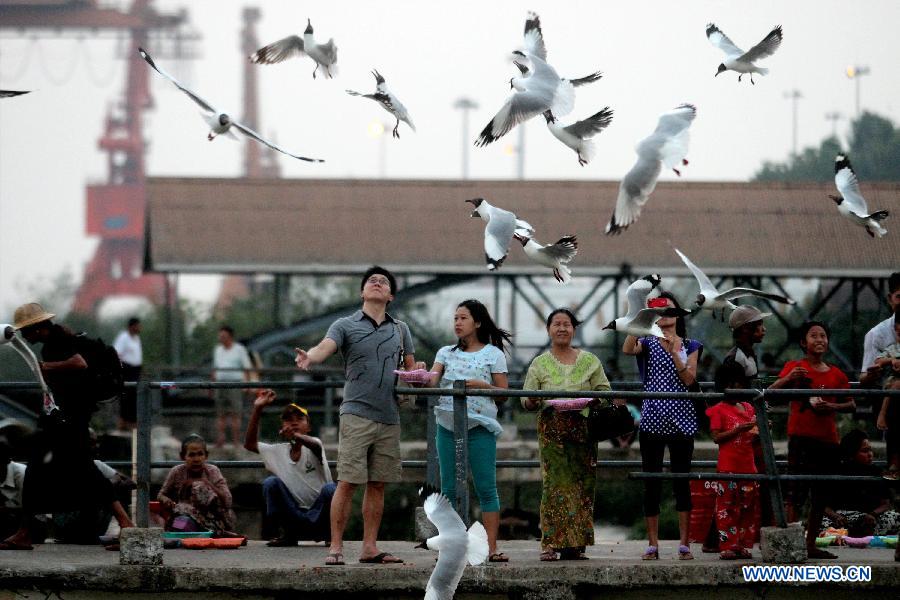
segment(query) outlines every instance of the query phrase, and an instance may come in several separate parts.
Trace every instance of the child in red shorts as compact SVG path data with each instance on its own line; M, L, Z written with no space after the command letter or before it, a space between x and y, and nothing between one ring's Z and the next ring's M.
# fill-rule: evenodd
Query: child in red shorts
M717 482L716 523L719 534L720 559L733 560L752 557L751 552L756 535L759 494L758 482L746 480L722 480ZM705 411L709 418L712 438L719 446L717 473L757 473L754 459L753 440L758 435L754 407L748 402L739 402L737 397L726 395L725 399ZM716 375L716 381L730 381L725 387L733 389L743 387L744 375L741 367L733 364L722 365Z

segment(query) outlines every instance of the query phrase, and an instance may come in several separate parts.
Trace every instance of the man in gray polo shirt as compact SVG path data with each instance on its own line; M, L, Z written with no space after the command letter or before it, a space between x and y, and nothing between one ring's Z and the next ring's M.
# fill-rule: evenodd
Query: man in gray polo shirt
M360 562L382 564L403 562L399 558L378 550L377 537L383 512L385 483L401 481L399 412L393 389L395 377L392 371L399 366L406 369L425 368L424 363L414 363L412 339L407 324L393 318L386 310L396 291L396 281L390 271L374 265L361 278L362 309L333 323L320 343L307 351L297 348L296 365L303 370L320 363L339 350L344 361L346 382L340 412L340 426L337 487L331 505L331 544L325 565L344 565L343 534L349 517L356 488L362 484L366 485L362 508L364 528Z

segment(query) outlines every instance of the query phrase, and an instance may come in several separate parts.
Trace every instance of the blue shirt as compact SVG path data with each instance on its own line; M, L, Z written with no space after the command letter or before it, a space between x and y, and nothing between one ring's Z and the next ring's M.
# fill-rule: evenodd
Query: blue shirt
M698 428L697 416L691 399L644 399L642 404L640 430L659 435L682 435L693 436ZM653 392L688 392L687 388L679 378L673 359L661 345L655 335L638 339L643 351L637 357L638 366L644 385L644 391ZM686 363L689 355L702 349L702 342L684 338L681 359Z
M492 383L492 373L507 373L507 366L504 352L492 344L488 344L476 352L466 352L461 349L451 350L453 346L441 347L435 358L435 363L443 364L444 370L440 383L440 387L452 387L454 381L474 379ZM495 435L499 435L503 431L497 419L497 406L493 397L466 396L469 429L482 426ZM453 431L453 396L441 396L435 410L436 422L449 431Z

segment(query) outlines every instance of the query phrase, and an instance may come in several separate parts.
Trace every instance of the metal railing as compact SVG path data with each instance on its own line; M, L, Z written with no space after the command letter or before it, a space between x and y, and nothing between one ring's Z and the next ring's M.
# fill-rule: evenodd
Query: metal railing
M779 467L786 463L776 461L768 417L767 399L787 401L800 397L823 396L848 397L900 397L900 390L860 389L742 389L720 392L649 392L633 390L583 391L467 389L464 381L457 381L452 388L397 387L396 392L402 395L423 396L427 397L427 453L425 461L403 460L404 468L426 468L426 479L431 485L440 486L436 444L437 427L434 412L438 396L451 396L453 400L456 500L457 510L467 523L469 511L468 476L468 419L466 407L466 396L517 398L675 399L702 400L721 400L727 395L748 400L754 404L766 473L752 474L735 474L711 472L668 473L630 472L629 477L635 479L693 479L752 480L769 482L769 498L777 526L786 527L786 520L781 485L781 481L837 481L858 482L875 481L879 478L831 475L800 475L779 473ZM152 392L160 393L164 390L251 389L332 390L344 382L328 381L270 381L248 382L172 381L141 381L125 385L137 388L137 433L136 466L137 500L135 508L135 519L139 527L148 527L151 468L176 466L180 461L151 461ZM539 466L539 460L497 460L497 468L531 468ZM215 461L220 468L262 468L262 461ZM0 391L40 389L36 382L0 382ZM598 462L598 466L618 468L641 467L641 461L610 460ZM692 461L692 467L716 466L716 461ZM334 394L325 394L326 404ZM110 462L115 465L128 463Z

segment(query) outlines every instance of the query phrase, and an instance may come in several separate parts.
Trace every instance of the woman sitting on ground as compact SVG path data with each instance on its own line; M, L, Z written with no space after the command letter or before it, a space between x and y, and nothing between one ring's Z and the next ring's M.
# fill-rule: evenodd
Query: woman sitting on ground
M225 479L218 467L208 464L208 452L206 442L200 435L192 434L185 438L182 443L180 456L186 462L171 469L158 495L158 499L162 505L171 515L167 522L166 530L183 531L196 531L198 526L202 530L212 531L214 537L243 537L232 532L235 525L235 515L232 509L232 497Z

